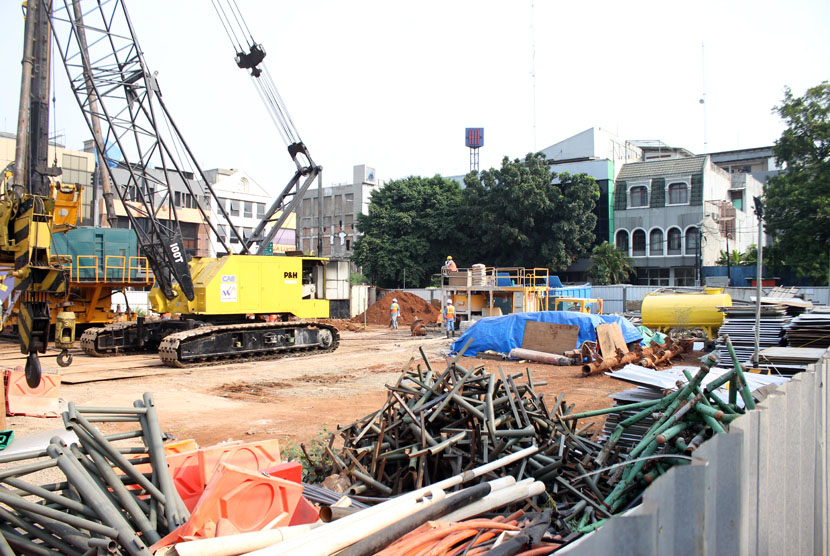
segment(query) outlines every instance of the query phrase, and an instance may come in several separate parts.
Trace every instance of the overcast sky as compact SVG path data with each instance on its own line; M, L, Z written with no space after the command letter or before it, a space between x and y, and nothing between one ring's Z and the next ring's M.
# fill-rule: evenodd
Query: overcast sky
M771 111L789 85L796 95L830 77L830 2L825 0L686 2L497 1L306 1L298 2L237 0L254 37L268 52L266 62L299 131L316 162L324 166L324 184L352 182L352 165L364 163L375 167L379 178L387 180L413 175L461 175L469 169L469 151L464 145L464 127L484 127L486 143L480 152L482 169L499 165L503 156L517 157L548 146L592 126L601 126L627 139L656 139L700 153L704 148L704 128L709 152L769 145L781 134L782 123ZM167 104L202 167L244 168L271 191L283 186L295 169L248 76L233 63L233 50L209 1L133 0L127 5L150 70L156 71ZM13 133L16 127L23 23L19 1L0 2L0 56L5 84L0 89L0 129ZM55 126L70 148L79 148L89 135L59 67ZM706 82L706 126L701 98Z

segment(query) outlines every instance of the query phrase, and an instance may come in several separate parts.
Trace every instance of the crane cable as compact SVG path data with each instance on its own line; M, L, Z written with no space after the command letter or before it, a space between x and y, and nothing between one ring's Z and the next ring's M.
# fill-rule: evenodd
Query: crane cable
M280 135L287 146L302 142L298 132L291 118L272 78L262 59L251 66L244 66L238 61L248 53L253 54L258 48L264 58L265 53L261 46L254 40L245 20L235 0L225 0L227 10L223 5L222 0L211 0L215 10L230 41L237 54L237 64L246 69L251 69L251 75L258 93L265 105Z

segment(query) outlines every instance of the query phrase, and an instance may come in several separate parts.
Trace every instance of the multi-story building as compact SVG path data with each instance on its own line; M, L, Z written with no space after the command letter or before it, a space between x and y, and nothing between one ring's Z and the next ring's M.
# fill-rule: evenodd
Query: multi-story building
M356 226L358 214L367 214L371 193L383 186L383 182L377 178L374 168L364 165L354 166L353 183L337 185L322 188L322 251L318 252L319 220L321 212L319 206L320 191L317 187L311 186L303 197L297 217L297 248L307 253L313 253L321 256L337 258L350 258L354 249L354 244L359 236Z
M624 163L643 160L643 150L631 143L621 139L611 132L598 127L593 127L542 150L552 170L557 173L567 172L571 174L585 173L595 179L600 189L600 197L597 202L594 212L597 217L597 224L595 230L596 244L606 241L613 241L613 189L616 176ZM587 263L587 259L576 265L583 268Z
M229 217L230 222L243 234L243 238L249 239L273 201L274 196L270 194L249 175L242 170L229 170L215 169L206 171L207 178ZM291 214L272 240L271 253L283 253L296 249L296 214ZM234 253L241 252L242 246L237 236L231 232L227 222L221 215L215 206L211 212L211 220L221 237ZM212 235L211 248L212 256L220 256L227 253L216 235ZM278 218L283 214L279 210L273 218ZM264 230L267 234L269 226Z
M94 191L92 178L95 167L95 158L93 154L69 149L57 142L50 142L48 157L51 164L54 160L62 171L62 175L57 178L62 183L82 185L82 207L79 224L87 226L93 225L93 216L91 208ZM0 170L4 169L9 163L13 163L15 155L16 134L0 132Z
M713 162L710 155L628 163L623 166L616 179L614 201L614 242L618 248L633 258L639 284L687 286L700 284L700 267L714 265L722 250L745 251L750 245L758 243L758 221L752 209L752 197L762 195L763 185L749 174L730 174Z

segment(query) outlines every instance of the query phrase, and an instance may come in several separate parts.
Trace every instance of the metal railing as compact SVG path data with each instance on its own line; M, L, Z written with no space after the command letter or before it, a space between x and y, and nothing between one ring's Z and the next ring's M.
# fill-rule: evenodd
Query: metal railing
M60 264L68 273L70 282L79 283L111 283L152 284L154 280L147 258L138 256L108 255L104 257L103 269L99 264L99 255L78 255L53 255L52 260Z

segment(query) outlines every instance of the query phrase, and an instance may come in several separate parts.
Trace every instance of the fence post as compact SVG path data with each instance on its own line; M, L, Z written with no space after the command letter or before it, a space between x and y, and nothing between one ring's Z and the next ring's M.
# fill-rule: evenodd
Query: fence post
M622 285L622 307L623 307L622 311L624 314L627 310L627 287L626 285Z

